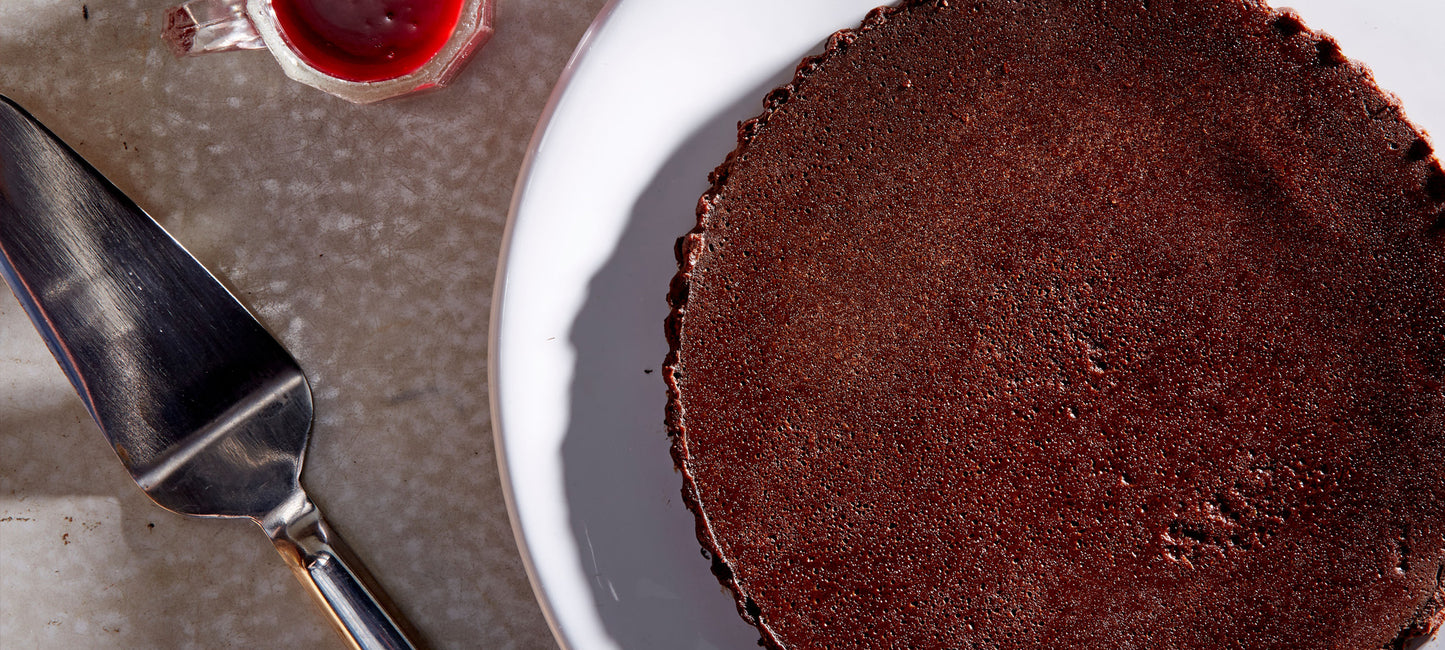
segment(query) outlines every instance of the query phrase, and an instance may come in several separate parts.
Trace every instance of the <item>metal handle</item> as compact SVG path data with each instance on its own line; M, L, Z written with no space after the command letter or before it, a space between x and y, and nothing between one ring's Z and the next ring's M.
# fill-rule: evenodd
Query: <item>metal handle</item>
M337 630L352 647L363 650L412 650L420 646L411 640L416 638L361 563L323 519L315 505L302 493L299 498L278 509L260 523L300 581L305 585L329 616Z

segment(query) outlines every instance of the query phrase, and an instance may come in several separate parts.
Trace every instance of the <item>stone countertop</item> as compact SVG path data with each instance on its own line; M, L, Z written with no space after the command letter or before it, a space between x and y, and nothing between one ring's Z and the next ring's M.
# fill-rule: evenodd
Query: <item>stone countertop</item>
M489 420L486 367L490 301L509 199L533 128L562 67L603 0L504 0L498 4L497 33L446 91L359 107L288 80L266 52L238 52L177 60L159 39L163 12L174 0L5 0L0 3L0 91L24 106L151 214L239 296L298 359L314 387L317 415L302 482L428 640L437 647L538 648L554 644L522 568L502 498ZM0 638L6 648L343 647L259 529L249 521L189 519L157 508L131 481L13 297L0 297Z
M359 107L289 80L266 52L239 52L176 60L159 39L163 11L177 0L0 0L0 91L25 107L164 225L245 302L299 360L314 388L317 416L302 482L431 644L439 648L540 648L554 643L529 587L508 521L494 455L487 396L488 317L501 240L511 194L532 130L571 51L605 0L499 0L496 34L448 90ZM258 528L248 521L188 519L157 508L130 480L13 297L0 294L0 400L0 648L343 647ZM1438 134L1445 125L1445 98L1436 64L1445 52L1437 0L1390 0L1388 12L1367 3L1293 0L1311 24L1339 35L1347 53L1374 66L1382 86L1401 95L1413 119Z

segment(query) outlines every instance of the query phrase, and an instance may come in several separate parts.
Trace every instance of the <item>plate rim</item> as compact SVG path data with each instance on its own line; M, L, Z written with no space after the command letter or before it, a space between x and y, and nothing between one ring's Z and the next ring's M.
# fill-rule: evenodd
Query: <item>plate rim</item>
M516 501L513 473L508 462L508 445L502 424L500 368L501 327L506 295L507 272L519 210L527 194L526 189L535 170L536 159L559 106L572 85L577 71L587 59L599 35L604 31L615 10L625 0L608 0L591 22L563 68L542 110L530 137L513 189L499 249L488 321L488 385L489 415L496 463L509 523L533 595L553 636L560 648L565 650L576 647L559 620L555 604L542 583Z

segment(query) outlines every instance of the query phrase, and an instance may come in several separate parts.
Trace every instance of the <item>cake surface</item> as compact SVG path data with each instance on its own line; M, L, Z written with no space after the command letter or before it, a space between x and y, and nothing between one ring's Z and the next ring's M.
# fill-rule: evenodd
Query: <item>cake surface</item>
M795 81L768 96L763 115L740 126L740 142L698 205L698 226L680 241L668 326L668 426L687 501L716 573L771 648L1386 648L1439 625L1445 524L1445 178L1426 141L1363 69L1295 17L1246 0L948 0L879 10L800 67Z

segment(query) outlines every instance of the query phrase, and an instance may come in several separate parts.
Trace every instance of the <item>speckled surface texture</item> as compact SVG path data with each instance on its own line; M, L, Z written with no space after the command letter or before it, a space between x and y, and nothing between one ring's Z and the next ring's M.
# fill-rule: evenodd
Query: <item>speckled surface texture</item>
M317 418L302 482L433 645L445 648L538 648L554 644L526 580L507 518L494 457L487 402L486 353L488 310L508 201L530 134L564 63L603 1L508 0L498 5L498 33L447 91L359 108L289 80L263 51L173 60L158 37L166 0L3 0L0 4L0 91L28 109L154 216L251 307L300 361L315 389ZM8 290L0 300L0 645L6 648L342 647L260 531L250 522L187 519L158 509L132 484Z

